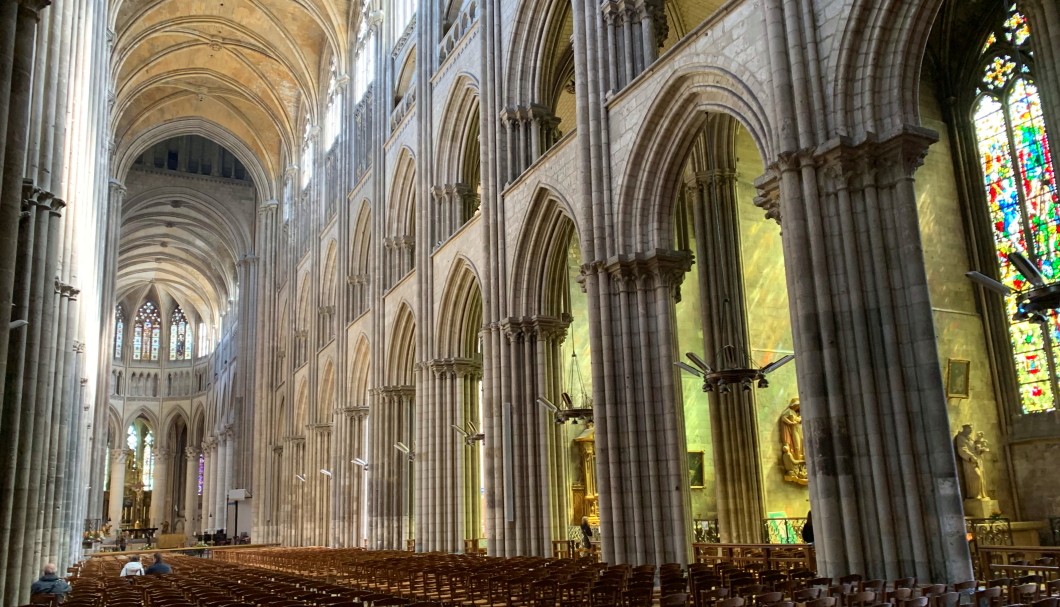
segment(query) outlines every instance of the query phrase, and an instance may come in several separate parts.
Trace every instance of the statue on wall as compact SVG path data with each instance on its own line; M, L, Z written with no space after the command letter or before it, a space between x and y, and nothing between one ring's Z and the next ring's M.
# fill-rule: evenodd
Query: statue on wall
M988 442L982 431L973 437L972 425L965 424L954 439L954 447L961 474L962 493L965 500L977 499L986 500L990 499L986 492L986 485L984 473L983 456L990 451Z
M808 475L805 462L801 408L799 399L795 397L790 400L788 406L781 415L779 421L782 450L782 459L781 463L784 471L784 480L790 482L804 486L808 484Z

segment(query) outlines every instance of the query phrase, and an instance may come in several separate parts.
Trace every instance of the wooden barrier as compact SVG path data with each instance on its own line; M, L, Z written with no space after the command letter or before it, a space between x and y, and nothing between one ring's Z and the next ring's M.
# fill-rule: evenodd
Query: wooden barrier
M803 568L816 572L816 559L814 547L808 544L731 544L697 543L693 545L694 562L713 564L721 562L729 562L742 566L750 564L761 564L764 569L781 570Z
M1060 559L1060 547L1034 546L1003 546L990 545L974 547L972 553L977 579L986 580L1001 577L1014 577L1014 574L1023 575L1034 573L1042 575L1046 579L1057 579L1060 575L1060 568L1056 564ZM1038 559L1053 558L1053 562L1048 565L1037 563Z

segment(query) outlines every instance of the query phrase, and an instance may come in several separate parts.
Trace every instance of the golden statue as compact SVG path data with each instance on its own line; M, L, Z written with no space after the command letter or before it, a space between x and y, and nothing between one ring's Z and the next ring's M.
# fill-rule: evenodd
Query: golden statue
M788 406L780 416L779 425L782 448L781 462L784 472L784 481L806 486L808 482L808 474L806 468L800 400L796 397L790 400Z

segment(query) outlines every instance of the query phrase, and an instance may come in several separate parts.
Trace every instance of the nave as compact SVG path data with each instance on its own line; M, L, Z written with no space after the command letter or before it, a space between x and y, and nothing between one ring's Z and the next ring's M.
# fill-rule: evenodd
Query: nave
M956 607L969 604L990 607L1056 607L1060 598L1060 578L1055 557L1044 557L1025 567L1040 572L1016 578L996 577L988 581L970 580L953 584L918 584L916 578L871 581L856 573L838 578L822 577L806 565L813 549L804 546L771 553L767 562L761 553L744 553L743 558L706 558L685 568L677 563L635 566L600 563L592 554L578 558L500 557L351 549L259 547L191 551L210 558L189 557L176 551L165 554L174 571L172 575L119 578L121 567L138 553L96 556L69 569L73 590L65 603L66 607L476 607L654 607Z

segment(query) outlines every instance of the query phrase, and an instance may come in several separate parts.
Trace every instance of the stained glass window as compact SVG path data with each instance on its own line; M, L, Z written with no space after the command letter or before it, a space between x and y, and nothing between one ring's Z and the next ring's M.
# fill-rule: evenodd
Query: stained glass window
M170 323L169 356L169 360L191 360L193 355L192 330L189 322L181 308L177 306L172 313Z
M123 349L125 315L122 305L117 305L115 311L115 327L114 350L114 358L119 359L122 357Z
M1060 204L1057 197L1053 164L1038 90L1033 79L1033 55L1029 47L1031 33L1026 19L1012 4L999 31L992 33L983 46L981 86L973 111L981 171L989 207L1001 281L1015 291L1027 288L1027 282L1008 260L1009 253L1020 252L1038 267L1048 282L1060 278ZM1022 411L1028 413L1055 409L1060 392L1057 388L1057 363L1060 359L1060 317L1054 311L1043 324L1011 321L1010 332ZM1008 297L1005 304L1010 317L1016 314L1016 297Z
M155 441L153 433L142 418L138 418L127 427L126 444L131 453L131 460L128 464L136 480L142 483L144 491L150 491L153 486L153 475L155 467Z
M157 307L152 302L145 302L137 313L133 334L133 360L144 360L157 361L159 354L161 327L160 315Z
M203 494L204 482L205 461L203 452L199 454L198 465L197 488L197 494L201 496Z

